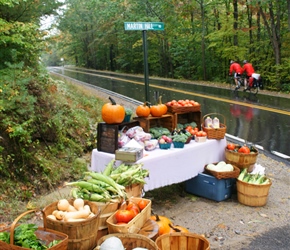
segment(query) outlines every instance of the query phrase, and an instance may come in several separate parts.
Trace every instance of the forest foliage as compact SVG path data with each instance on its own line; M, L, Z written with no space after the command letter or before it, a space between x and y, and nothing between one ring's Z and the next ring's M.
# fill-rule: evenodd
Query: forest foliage
M45 32L40 29L40 17L57 13L56 11L61 5L55 1L45 0L36 1L30 0L21 1L7 0L0 0L0 112L0 177L1 181L0 192L0 222L2 214L7 220L7 211L19 208L10 200L23 201L35 196L43 191L52 190L66 180L77 178L87 167L87 163L82 160L84 154L91 151L95 147L96 139L96 127L103 102L91 94L66 82L52 78L41 64L39 58L41 54L45 49Z
M59 58L64 58L66 62L79 66L101 70L107 70L141 74L143 70L143 50L142 31L124 31L124 22L163 22L165 26L164 31L145 31L147 36L149 75L181 79L216 81L224 81L228 78L229 64L230 60L235 60L241 63L244 59L252 63L257 73L261 74L268 89L290 91L290 79L289 75L290 65L289 57L290 35L290 0L280 1L265 0L261 1L255 0L140 0L116 0L112 1L92 0L88 1L72 0L66 0L66 8L62 16L59 16L58 23L59 34L54 37L49 50L51 54L44 56L45 60L48 64L54 65L59 63Z

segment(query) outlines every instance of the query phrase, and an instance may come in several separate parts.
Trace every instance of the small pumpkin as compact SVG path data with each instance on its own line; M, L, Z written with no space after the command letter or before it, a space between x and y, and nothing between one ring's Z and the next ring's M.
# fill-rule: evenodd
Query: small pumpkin
M165 114L166 114L168 109L166 105L162 103L162 96L159 96L159 100L157 104L156 105L152 105L150 108L150 112L153 117L160 117Z
M148 102L145 102L141 105L137 106L136 111L136 115L139 117L148 117L150 114L150 107L148 106Z
M112 102L104 104L101 110L101 113L103 121L109 124L121 123L124 120L125 116L125 108L122 106L118 104L110 97L109 96L109 100Z
M159 227L158 234L158 235L162 235L168 233L172 232L171 231L170 223L171 224L172 224L170 219L164 216L160 216L156 214L155 214L151 216L150 219L156 221Z

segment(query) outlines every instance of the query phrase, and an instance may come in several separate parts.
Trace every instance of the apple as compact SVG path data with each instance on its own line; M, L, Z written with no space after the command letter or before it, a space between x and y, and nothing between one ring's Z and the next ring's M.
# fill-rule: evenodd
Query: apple
M159 143L162 144L166 143L166 142L162 137L160 140L159 138Z
M167 138L166 142L168 143L172 143L172 138L168 137Z

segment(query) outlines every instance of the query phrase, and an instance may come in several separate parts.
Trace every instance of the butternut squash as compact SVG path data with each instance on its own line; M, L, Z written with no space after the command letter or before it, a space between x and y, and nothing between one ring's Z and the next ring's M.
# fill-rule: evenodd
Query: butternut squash
M54 216L56 215L51 214L47 216L47 218L52 220L56 220L58 219Z
M57 205L57 209L61 211L68 211L68 208L70 204L69 204L68 200L64 199L62 199L58 201Z
M76 210L80 211L84 209L84 200L81 198L76 198L73 203L73 205L76 209Z
M58 210L54 210L52 214L53 215L57 218L55 219L61 220L65 217L64 216L66 213L62 211Z
M73 212L69 212L65 213L63 217L64 221L69 221L69 219L87 219L90 213L90 212L84 209L79 211Z

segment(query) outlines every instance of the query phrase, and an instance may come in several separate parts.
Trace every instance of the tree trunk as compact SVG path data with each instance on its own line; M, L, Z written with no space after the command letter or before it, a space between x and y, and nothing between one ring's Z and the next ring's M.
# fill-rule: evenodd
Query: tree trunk
M249 43L250 45L253 44L254 40L253 38L252 25L252 12L249 6L248 1L249 0L246 0L247 10L248 25L249 33ZM250 46L249 47L249 51L250 55L252 53L254 49Z
M234 10L233 14L234 18L234 24L233 26L235 33L234 32L233 42L235 46L238 46L238 37L236 32L238 28L238 2L237 0L233 0L233 6Z
M205 12L203 0L202 0L198 3L200 3L201 12L202 24L202 39L201 44L202 60L203 78L203 80L207 80L207 71L206 62L205 45Z

